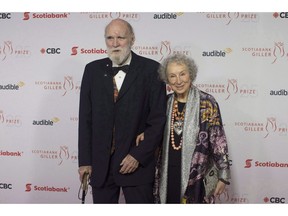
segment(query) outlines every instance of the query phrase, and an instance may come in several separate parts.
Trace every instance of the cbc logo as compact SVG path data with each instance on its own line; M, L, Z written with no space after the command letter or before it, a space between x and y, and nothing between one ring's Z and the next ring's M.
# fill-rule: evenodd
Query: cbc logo
M12 184L0 183L0 189L12 189Z
M285 203L285 198L273 197L271 197L270 200L271 203Z
M285 198L275 197L271 197L270 199L267 197L264 198L264 202L266 202L266 203L270 201L270 203L280 203L284 204L285 202Z
M46 54L44 53L49 54L60 54L61 53L61 49L59 48L46 48L48 49L43 48L39 51L43 54Z
M272 15L276 18L279 18L277 17L284 18L288 18L288 12L279 12L281 13L276 12Z
M11 13L0 13L0 19L11 19Z

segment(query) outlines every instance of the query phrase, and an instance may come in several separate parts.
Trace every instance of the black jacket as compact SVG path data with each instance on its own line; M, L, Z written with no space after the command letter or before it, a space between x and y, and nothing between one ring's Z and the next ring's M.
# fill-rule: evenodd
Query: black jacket
M79 150L78 154L79 166L92 165L91 186L101 186L105 181L109 166L113 128L115 125L115 146L113 170L115 182L121 186L131 186L151 183L154 179L155 160L154 153L156 148L161 144L166 118L166 87L164 83L159 80L157 71L159 66L159 62L137 55L132 52L132 58L129 69L121 88L116 103L114 103L113 90L112 61L108 58L94 61L86 65L82 80L80 96L79 121L79 140L78 144ZM124 175L119 173L120 167L120 163L127 154L130 154L139 161L140 165L134 173ZM136 136L142 132L145 132L145 140L136 148Z

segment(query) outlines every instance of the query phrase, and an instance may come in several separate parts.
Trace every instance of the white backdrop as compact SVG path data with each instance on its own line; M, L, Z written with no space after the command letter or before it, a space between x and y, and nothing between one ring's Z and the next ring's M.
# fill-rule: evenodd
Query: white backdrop
M0 203L80 203L77 197L80 184L77 171L77 143L78 109L80 84L85 64L93 60L107 56L104 38L104 27L114 18L120 17L130 22L135 29L136 41L133 50L137 53L161 62L166 56L179 52L194 58L199 68L196 84L199 88L213 95L219 103L229 143L232 178L232 183L218 199L217 203L288 203L287 171L288 167L287 151L288 117L287 113L288 103L287 71L288 61L288 14L283 12L259 13L234 12L216 13L170 13L137 13L104 13L49 13L19 12L17 13L0 13L0 176ZM92 203L90 187L86 203Z

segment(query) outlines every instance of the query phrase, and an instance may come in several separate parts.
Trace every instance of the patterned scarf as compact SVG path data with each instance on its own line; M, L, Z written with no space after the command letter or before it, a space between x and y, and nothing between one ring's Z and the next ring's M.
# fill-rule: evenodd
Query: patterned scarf
M183 130L183 142L181 150L182 157L181 158L181 164L182 168L181 177L181 196L182 198L187 187L190 171L191 160L196 144L197 138L199 131L199 123L200 101L200 94L197 88L192 86L189 91L188 98L186 105L186 109ZM164 136L163 146L162 153L162 159L161 176L159 184L160 198L161 203L166 203L167 189L168 165L168 155L170 135L170 128L173 106L175 95L173 95L168 99L167 110L167 120Z

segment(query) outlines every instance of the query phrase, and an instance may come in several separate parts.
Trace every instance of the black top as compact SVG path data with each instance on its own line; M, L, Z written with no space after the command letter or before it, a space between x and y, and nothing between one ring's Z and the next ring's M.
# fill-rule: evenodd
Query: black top
M171 140L171 135L170 137L169 146L168 171L168 175L167 196L167 203L180 203L181 201L181 196L180 198L181 192L181 152L182 148L178 150L174 150L172 147ZM179 135L175 132L174 131L174 136L175 146L179 146L183 132ZM178 112L182 112L184 107L186 103L184 103L178 102Z

